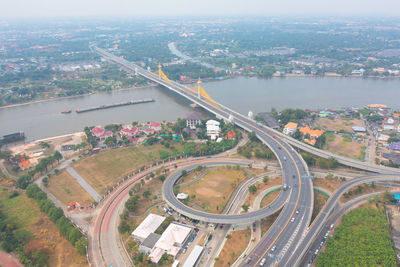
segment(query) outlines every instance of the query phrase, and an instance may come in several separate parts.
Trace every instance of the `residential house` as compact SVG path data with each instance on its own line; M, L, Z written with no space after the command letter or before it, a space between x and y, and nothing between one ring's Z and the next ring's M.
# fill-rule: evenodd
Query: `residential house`
M298 124L293 122L288 122L290 123L286 124L283 130L283 133L287 135L292 135L296 132L298 128Z
M227 139L235 139L236 137L236 132L233 130L231 130L231 132L230 130L226 136Z
M112 131L105 129L100 126L95 126L91 131L92 134L97 140L102 141L108 138L108 137L112 137L113 135Z
M191 129L195 129L199 124L200 126L202 122L201 119L201 113L199 112L191 112L186 118L186 126Z
M149 126L154 129L155 132L161 131L162 127L161 129L161 124L156 122L150 122Z
M138 128L130 126L129 126L127 127L126 127L120 130L120 131L121 136L124 136L129 139L131 138L135 138L135 137L139 136L140 133L139 132Z
M318 138L324 134L324 130L320 130L316 129L314 130L307 126L305 127L299 129L301 130L299 130L303 135L304 136L309 135L309 138L306 138L305 141L307 143L313 145L316 143Z

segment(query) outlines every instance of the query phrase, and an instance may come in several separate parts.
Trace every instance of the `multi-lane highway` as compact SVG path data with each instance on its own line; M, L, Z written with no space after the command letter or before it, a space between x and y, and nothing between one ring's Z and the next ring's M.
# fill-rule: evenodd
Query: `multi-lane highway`
M313 198L312 183L305 177L309 175L306 165L300 156L294 149L268 128L261 126L253 120L247 117L233 111L221 105L198 97L192 93L184 86L174 82L166 80L138 66L123 59L113 55L95 46L94 50L107 59L118 64L128 70L151 80L163 86L197 104L217 116L231 121L240 127L248 131L254 131L260 140L272 149L279 161L283 171L283 178L284 182L289 188L286 192L287 200L287 204L283 207L282 212L269 231L263 238L252 253L248 257L247 262L253 265L261 260L266 255L266 251L275 244L278 238L288 241L286 246L279 247L280 256L284 256L290 245L302 235L311 218ZM265 212L264 217L271 213L266 209L261 209L260 211L252 213L246 220L253 221L252 215L262 216L262 212ZM216 216L225 216L223 215L209 215L209 218L202 218L206 221L213 220L217 220ZM293 216L299 217L296 221L290 222ZM190 217L197 218L198 214L194 213ZM296 210L301 210L301 213L295 214ZM235 220L234 223L239 222L242 218ZM191 211L185 208L186 213ZM173 197L168 199L173 202Z
M312 182L307 178L308 174L307 166L299 155L289 144L300 148L306 151L325 158L334 157L342 164L361 169L381 173L394 173L400 170L370 164L336 155L305 144L260 124L249 118L215 102L199 97L181 84L165 79L121 58L111 54L104 50L96 47L91 47L98 53L108 60L118 64L127 70L135 74L140 75L161 85L173 92L200 106L219 117L227 120L248 131L253 131L261 141L270 147L278 159L282 168L283 180L289 189L267 208L241 216L231 216L202 213L185 206L176 200L172 193L173 185L180 175L175 173L172 178L168 180L164 188L164 195L168 203L179 211L191 217L206 221L211 221L227 223L240 223L253 221L271 214L268 209L275 210L286 202L278 218L250 255L246 257L244 266L253 266L265 258L265 265L271 265L279 262L283 263L292 259L293 251L301 251L300 243L304 243L306 238L309 234L305 235L306 229L310 222L313 200Z

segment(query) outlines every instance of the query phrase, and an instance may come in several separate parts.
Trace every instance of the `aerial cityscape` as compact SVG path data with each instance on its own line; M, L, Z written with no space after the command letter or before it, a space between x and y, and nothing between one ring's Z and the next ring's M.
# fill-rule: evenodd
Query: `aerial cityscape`
M197 267L252 266L400 266L400 2L393 0L372 1L316 0L271 2L258 0L241 1L180 1L139 3L120 0L78 1L21 0L5 3L0 16L0 267L85 266L104 267L149 266Z

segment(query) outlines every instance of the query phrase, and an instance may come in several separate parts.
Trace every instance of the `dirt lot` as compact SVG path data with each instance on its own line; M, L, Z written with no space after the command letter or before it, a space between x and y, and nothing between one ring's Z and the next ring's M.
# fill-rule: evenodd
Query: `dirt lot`
M64 170L57 175L53 176L49 179L48 190L66 205L71 202L74 201L78 202L81 206L88 206L93 203L94 200L69 173Z
M149 164L156 160L159 160L159 150L172 151L159 144L152 146L147 146L131 147L115 149L110 149L78 161L73 165L74 169L101 195L103 195L106 189L117 183L122 177L146 164ZM173 144L179 150L179 144Z
M241 182L247 178L247 174L243 170L239 170L229 167L217 167L219 168L212 169L198 181L190 185L179 188L181 191L189 195L191 202L198 205L208 212L218 213L222 212L223 208L230 198L231 195L234 190Z
M266 206L274 201L279 194L280 192L280 190L276 190L276 191L270 193L265 197L262 199L261 204L261 208Z
M250 239L251 234L250 230L238 230L240 231L236 231L229 233L230 238L227 240L214 266L231 266L231 265L241 254L247 246L248 243Z
M311 223L318 214L319 212L322 208L328 199L329 198L325 195L321 193L314 190L314 203L312 215L311 219Z
M324 148L324 149L334 153L353 158L359 159L363 159L365 155L364 154L365 149L364 144L354 140L350 137L346 135L329 133L330 134L327 134L326 144Z
M59 267L64 266L68 267L89 266L86 257L78 254L70 243L64 237L60 235L57 226L49 220L46 214L40 212L35 200L27 198L24 193L19 196L11 199L6 198L10 193L1 192L0 197L1 208L9 217L21 227L32 233L35 239L33 239L49 251L49 266Z
M363 122L361 120L357 119L349 119L351 120L345 119L339 119L319 118L316 122L316 126L319 126L325 130L332 131L338 131L353 132L352 127L355 126L363 126Z

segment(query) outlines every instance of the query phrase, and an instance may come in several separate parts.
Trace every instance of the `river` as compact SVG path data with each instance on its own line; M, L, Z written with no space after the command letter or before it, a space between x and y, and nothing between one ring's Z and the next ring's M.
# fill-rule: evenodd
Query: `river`
M0 109L0 135L21 131L25 132L28 141L80 131L86 126L103 125L118 122L122 123L136 121L144 122L151 121L173 121L179 118L183 118L193 110L185 100L159 87L144 87L105 93L101 93L65 99L58 99L51 101L31 104ZM400 108L400 79L370 79L326 77L322 78L294 77L265 79L238 77L233 79L203 83L203 87L213 99L246 115L250 108L254 113L268 111L273 107L279 110L286 108L301 108L318 109L329 108L336 109L344 107L362 107L372 103L385 104L393 108ZM154 103L140 104L78 114L74 112L70 114L61 114L61 110L70 109L85 108L149 97L155 99Z

